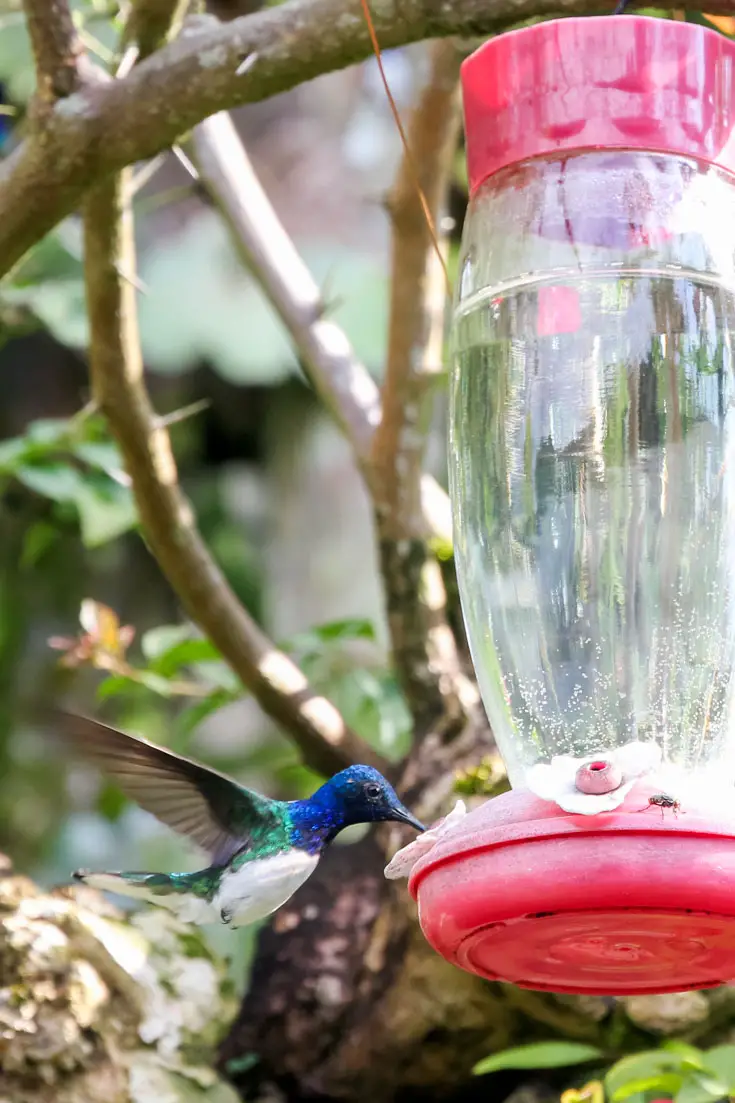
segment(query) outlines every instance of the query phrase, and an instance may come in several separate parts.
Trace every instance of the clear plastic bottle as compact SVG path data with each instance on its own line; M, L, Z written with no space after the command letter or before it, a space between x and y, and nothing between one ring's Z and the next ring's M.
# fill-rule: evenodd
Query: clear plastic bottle
M527 786L531 769L562 755L579 760L639 743L655 746L661 787L682 801L698 785L735 811L735 383L733 359L735 309L735 45L712 31L665 20L625 16L608 20L601 57L599 19L542 24L490 42L464 65L463 80L471 197L463 238L453 320L450 429L450 479L455 519L455 551L465 622L485 706L514 788Z

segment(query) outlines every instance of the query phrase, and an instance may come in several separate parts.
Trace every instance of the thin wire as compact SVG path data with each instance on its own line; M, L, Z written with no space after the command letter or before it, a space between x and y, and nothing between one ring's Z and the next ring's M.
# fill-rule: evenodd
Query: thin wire
M368 0L361 0L361 4L379 71L389 105L399 133L409 168L413 178L434 250L439 260L445 279L448 294L453 293L445 261L436 232L431 212L420 182L416 164L407 139L394 98L391 92L383 64L381 51L374 25L368 5Z

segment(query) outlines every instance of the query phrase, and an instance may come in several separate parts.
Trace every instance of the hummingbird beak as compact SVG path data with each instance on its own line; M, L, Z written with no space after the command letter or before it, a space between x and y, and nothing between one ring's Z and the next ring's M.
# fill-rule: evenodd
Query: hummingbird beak
M392 808L391 820L406 824L413 827L419 832L424 832L427 828L407 810L403 805Z

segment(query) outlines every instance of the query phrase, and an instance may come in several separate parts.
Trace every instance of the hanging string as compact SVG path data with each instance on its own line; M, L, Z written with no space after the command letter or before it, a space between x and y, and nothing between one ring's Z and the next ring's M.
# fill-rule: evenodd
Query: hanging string
M447 268L429 206L421 186L418 172L394 98L391 92L383 64L381 50L367 0L360 0L380 75L389 105L400 136L405 156L412 175L434 250L440 262L449 296L452 290Z

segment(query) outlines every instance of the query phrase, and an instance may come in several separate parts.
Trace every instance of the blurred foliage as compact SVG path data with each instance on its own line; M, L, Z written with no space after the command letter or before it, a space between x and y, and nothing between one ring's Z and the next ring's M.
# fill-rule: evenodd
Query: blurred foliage
M126 655L135 635L131 626L122 626L114 611L96 601L85 599L80 610L81 635L74 637L53 637L50 646L65 653L60 663L68 667L90 666L108 673L96 690L99 701L132 694L139 686L163 698L181 697L194 699L177 716L175 727L177 748L185 745L196 728L212 713L246 696L247 692L215 646L190 624L161 625L145 633L139 642L143 667L130 664ZM408 751L411 728L410 716L393 674L385 670L372 671L349 656L344 646L355 641L377 642L374 627L367 620L349 619L321 625L283 641L280 648L291 656L317 688L329 693L355 730L390 759L398 759Z
M50 501L53 507L48 517L34 524L26 533L22 556L25 563L38 562L59 534L55 522L62 523L77 519L85 546L96 547L121 535L137 525L137 514L129 483L117 447L107 436L104 422L88 409L70 419L43 419L31 423L24 435L0 442L0 495L14 479L36 494Z
M519 1046L500 1051L478 1062L472 1070L476 1076L507 1069L548 1069L586 1063L603 1057L602 1051L597 1047L576 1042L561 1040Z
M0 286L0 345L12 338L39 327L46 329L64 344L74 348L86 347L87 329L82 257L81 227L77 218L70 218L61 223L33 248ZM0 44L4 36L0 30Z
M194 367L201 360L212 363L225 380L244 385L275 384L299 372L298 357L276 314L252 278L240 266L226 227L215 211L203 211L163 248L150 250L141 256L141 276L149 292L139 300L141 334L146 362L156 371L177 373ZM388 297L385 268L380 260L324 240L305 240L297 243L304 261L322 290L327 308L326 316L344 329L357 354L375 375L381 373L386 347ZM247 340L243 340L243 319L247 317Z
M477 1076L505 1070L548 1070L586 1064L595 1065L598 1078L567 1089L561 1094L560 1103L685 1103L722 1103L735 1097L735 1045L722 1044L703 1050L683 1041L668 1039L658 1047L622 1057L604 1071L610 1059L600 1047L564 1040L534 1043L500 1051L479 1062L473 1070Z

